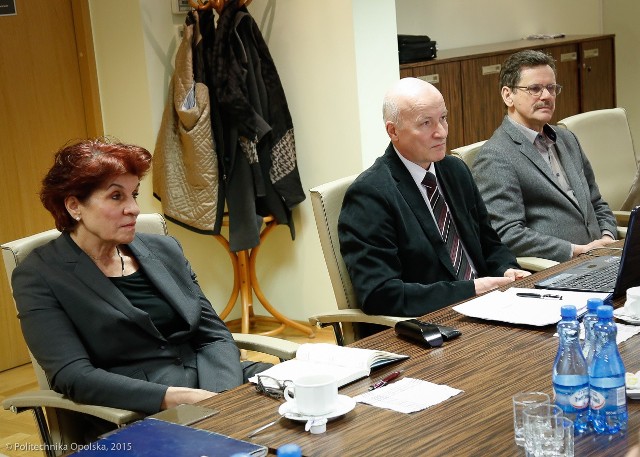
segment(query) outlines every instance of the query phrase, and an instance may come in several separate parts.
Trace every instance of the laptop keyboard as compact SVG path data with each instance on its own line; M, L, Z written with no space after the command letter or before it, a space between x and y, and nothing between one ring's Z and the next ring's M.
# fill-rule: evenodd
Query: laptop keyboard
M602 268L592 271L588 271L581 275L574 275L554 282L552 286L582 290L613 290L617 277L619 266L619 258L613 262Z

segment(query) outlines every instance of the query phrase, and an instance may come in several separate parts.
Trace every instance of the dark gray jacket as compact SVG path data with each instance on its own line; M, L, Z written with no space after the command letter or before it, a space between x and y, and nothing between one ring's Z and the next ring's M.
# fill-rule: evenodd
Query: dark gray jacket
M239 352L231 335L202 292L178 242L170 236L138 234L129 246L140 267L159 291L188 324L188 328L165 338L155 327L146 313L134 307L67 234L63 233L59 238L35 250L13 271L12 282L22 328L28 347L45 371L53 389L78 402L115 407L150 413L158 412L168 385L197 387L218 392L243 384L243 372ZM193 379L193 371L184 367L197 368L197 379Z

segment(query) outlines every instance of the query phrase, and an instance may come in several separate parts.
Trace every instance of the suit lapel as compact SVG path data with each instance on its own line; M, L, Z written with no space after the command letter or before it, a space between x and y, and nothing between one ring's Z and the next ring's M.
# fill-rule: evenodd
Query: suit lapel
M129 246L145 273L158 290L163 296L188 324L191 329L197 322L200 315L200 310L198 306L193 304L194 299L193 296L186 296L184 288L180 286L169 272L166 267L157 257L155 257L143 242L137 236Z
M574 162L569 156L569 148L563 139L557 134L556 141L557 151L560 162L565 172L568 181L573 191L578 203L579 209L584 216L588 213L588 207L590 204L590 195L587 195L587 190L582 184L582 180Z
M147 332L158 338L163 338L151 321L148 314L131 305L129 301L122 293L102 272L95 264L70 238L68 233L64 233L58 240L62 259L64 263L72 268L73 273L83 284L94 292L103 300L115 309L120 312Z
M521 132L505 117L502 125L504 129L511 138L519 152L529 160L551 185L555 187L561 196L569 201L573 205L577 207L576 202L571 199L562 189L553 175L551 168L533 144L529 142ZM563 167L565 163L561 161Z
M538 150L529 141L516 126L513 125L510 120L505 117L502 126L512 140L519 153L526 157L546 179L561 190L558 186L553 176L553 174L549 165L544 159Z
M455 278L456 275L452 263L441 235L436 224L422 195L417 188L412 176L398 157L391 144L385 153L388 165L392 175L396 183L398 190L415 216L432 246L436 252L441 263Z

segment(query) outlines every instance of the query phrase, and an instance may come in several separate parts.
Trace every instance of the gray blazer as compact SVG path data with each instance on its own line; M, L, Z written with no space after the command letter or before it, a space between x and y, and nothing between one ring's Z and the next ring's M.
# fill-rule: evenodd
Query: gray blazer
M152 323L147 313L135 308L67 234L63 233L59 238L35 250L13 271L12 284L24 335L30 349L45 371L53 389L79 402L115 407L151 413L158 411L168 385L197 387L218 392L243 384L243 370L238 349L231 335L202 292L178 242L170 236L138 234L129 246L140 267L159 291L188 324L188 328L165 339Z
M539 152L525 137L522 132L505 117L502 124L480 150L472 168L473 175L491 217L492 224L505 244L518 256L535 256L564 262L572 257L571 244L586 244L601 237L604 229L616 234L616 223L614 215L600 194L593 171L574 134L566 129L555 129L557 136L556 143L559 159L577 199L577 203L564 193L556 182L549 167Z

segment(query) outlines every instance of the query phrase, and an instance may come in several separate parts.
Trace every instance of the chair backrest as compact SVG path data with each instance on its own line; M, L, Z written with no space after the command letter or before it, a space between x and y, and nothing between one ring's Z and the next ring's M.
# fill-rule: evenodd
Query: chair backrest
M338 219L346 190L358 175L353 175L315 187L310 190L311 201L322 249L335 297L338 309L355 309L359 308L353 287L345 264L341 255L338 237Z
M451 150L451 154L456 156L462 159L470 169L481 147L487 140L483 140L469 145L459 147Z
M612 210L619 210L628 194L629 189L636 175L637 165L633 142L625 110L621 108L614 108L587 112L568 117L559 121L558 126L572 131L578 139L593 168L597 184L604 199L608 203Z
M4 264L10 288L11 288L11 276L14 269L36 248L56 238L61 234L57 229L52 229L47 231L42 232L23 238L5 243L1 245ZM150 214L140 214L137 219L136 228L138 232L166 235L168 233L165 218L160 214L152 213ZM40 389L49 389L50 387L44 372L36 360L30 353L33 366Z

